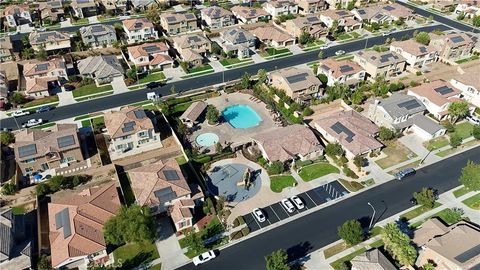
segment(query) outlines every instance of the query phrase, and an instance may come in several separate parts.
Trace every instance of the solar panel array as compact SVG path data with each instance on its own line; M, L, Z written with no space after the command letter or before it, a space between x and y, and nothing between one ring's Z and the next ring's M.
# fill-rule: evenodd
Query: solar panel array
M48 70L49 64L47 63L44 63L36 65L35 70L35 71L39 72L37 71L44 71Z
M136 124L136 123L132 121L133 122L130 122L124 123L124 127L122 128L122 132L126 133L127 132L133 131Z
M455 91L451 88L446 86L442 86L438 88L433 89L436 91L436 92L442 95L448 94L453 92Z
M143 25L143 23L141 22L136 22L134 25L135 28L141 28Z
M194 42L199 42L202 40L196 35L188 37L188 39Z
M163 173L166 180L169 181L180 180L180 178L176 170L164 170Z
M365 15L366 14L365 10L360 9L359 11L358 9L358 13L361 15Z
M403 108L407 110L411 110L421 106L417 100L412 99L398 104L398 107Z
M323 64L322 63L321 68L324 70L328 71L331 69L329 67Z
M338 15L341 16L349 15L348 14L346 11L342 10L335 13Z
M452 37L450 40L455 43L459 43L465 41L465 39L461 36L454 36L456 37Z
M301 73L299 74L294 75L287 77L286 76L286 80L291 84L299 82L306 80L306 77L309 75L306 73Z
M312 16L308 17L306 17L307 21L310 22L316 22L320 20L316 17Z
M18 148L19 156L21 158L32 155L37 154L37 151L36 144L29 144L31 145L22 146Z
M186 13L188 14L185 14L185 17L188 19L193 19L196 17L192 14L190 13Z
M147 117L145 111L142 109L138 109L140 110L135 110L134 113L136 118L139 119L143 119Z
M176 21L176 17L172 16L170 16L166 18L168 22L172 22Z
M159 52L161 51L159 47L156 45L151 45L147 46L143 47L143 48L146 52L150 54L153 53Z
M427 53L428 51L426 47L422 46L420 47L419 48L420 52L423 53Z
M173 191L171 187L167 187L156 191L154 191L154 195L158 198L160 202L168 202L172 200L177 198L177 196L175 192Z
M354 70L355 69L351 66L347 65L342 65L340 68L340 72L343 73L349 72Z
M335 124L331 126L331 129L338 134L344 133L344 134L348 136L344 139L349 143L353 141L353 138L355 135L351 130L346 127L341 123L340 122L336 122Z
M75 144L75 140L74 135L66 135L68 136L64 136L56 139L58 140L57 141L59 148L62 148L70 146Z
M92 33L95 33L102 32L106 29L101 25L95 25L91 27Z
M57 230L63 227L63 229L64 239L68 238L71 234L71 226L70 221L68 208L64 208L59 212L55 214L55 222L56 228Z
M454 259L460 262L460 263L464 263L471 259L479 254L480 254L480 244L477 245L473 247L454 257Z
M380 62L383 63L390 61L391 58L395 59L399 59L398 58L397 56L392 54L393 53L387 53L389 54L384 54L380 56Z
M385 10L390 11L395 10L395 8L391 6L386 6L382 8Z

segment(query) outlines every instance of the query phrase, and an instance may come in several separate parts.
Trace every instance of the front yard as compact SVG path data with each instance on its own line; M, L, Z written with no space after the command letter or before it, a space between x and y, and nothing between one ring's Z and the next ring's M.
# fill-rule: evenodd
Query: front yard
M284 188L288 187L292 187L296 185L296 182L293 176L289 175L277 175L273 176L270 176L270 187L273 192L280 193Z
M431 210L433 210L422 206L418 206L412 210L400 216L401 220L402 219L410 220L427 212ZM433 209L438 207L442 205L441 204L437 202L435 202Z
M431 140L425 143L425 147L430 151L436 150L446 146L449 145L449 140L444 136L443 136Z
M321 162L323 163L317 163L303 167L300 171L299 174L302 179L306 182L310 181L329 174L334 173L338 173L340 172L338 168L330 164Z
M462 202L467 206L475 210L480 210L480 193L477 194L463 201Z
M152 261L160 257L156 247L154 243L129 243L131 244L126 244L114 250L113 254L116 265L120 265L116 269L126 270L132 269L141 265Z
M72 91L73 96L74 98L101 93L109 91L112 91L113 89L111 85L107 85L99 87L98 87L94 84L89 84L91 85L86 85Z
M59 99L57 95L53 95L53 96L46 97L44 98L36 99L24 104L23 108L28 108L43 105L45 104L59 102Z
M220 238L210 243L205 245L201 250L196 250L188 249L188 239L184 238L180 239L179 242L181 248L186 248L189 250L185 254L186 257L192 258L208 250L212 250L217 248L222 245L228 243L228 236L226 237ZM200 231L195 233L199 238L203 241L223 233L225 229L216 215L205 228Z
M166 79L166 78L163 72L157 72L159 73L155 73L149 74L147 75L142 78L139 79L139 84L143 84L148 83L154 81L162 81Z
M245 59L233 58L227 58L219 61L223 66L228 67L232 66L233 65L240 65L240 63L251 63L254 61L250 58Z
M204 72L208 70L212 70L213 72L213 69L209 64L205 64L205 65L193 68L188 68L190 69L185 70L186 73L191 74L191 73Z
M277 56L285 56L290 55L293 53L287 48L276 49L274 48L266 48L264 52L260 53L260 56L267 59L275 58Z
M386 147L381 151L388 156L386 157L375 161L383 170L392 166L408 160L417 156L416 154L411 151L403 145L398 141L391 141L386 143Z

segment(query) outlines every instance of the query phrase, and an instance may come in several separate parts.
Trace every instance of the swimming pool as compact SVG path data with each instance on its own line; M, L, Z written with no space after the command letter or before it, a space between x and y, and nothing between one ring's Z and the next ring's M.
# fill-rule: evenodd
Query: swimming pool
M219 136L214 133L204 133L197 136L195 142L196 140L196 143L202 146L207 147L215 145L218 141L219 143Z
M242 129L251 128L259 125L262 120L260 116L248 105L241 105L233 105L228 107L223 110L222 115L225 120L233 127Z

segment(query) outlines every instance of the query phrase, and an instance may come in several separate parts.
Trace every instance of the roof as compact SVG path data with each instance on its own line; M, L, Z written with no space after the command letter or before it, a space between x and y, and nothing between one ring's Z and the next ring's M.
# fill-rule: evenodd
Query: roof
M153 43L145 43L135 46L127 47L129 54L136 58L143 56L146 57L156 54L163 53L167 53L169 49L169 47L163 42L157 42Z
M274 1L269 1L264 4L266 4L270 5L276 8L281 8L287 6L295 6L297 5L294 1L290 0L272 0Z
M56 267L71 258L82 256L86 256L106 249L106 245L103 233L103 227L107 220L115 215L119 209L121 205L115 184L111 183L100 187L95 187L87 189L79 193L71 194L48 204L48 212L50 233L49 233L52 267Z
M249 32L241 28L238 27L236 28L227 29L221 32L221 37L225 40L235 45L244 43L249 42L252 40L255 40L255 37Z
M26 81L26 85L25 92L29 94L40 92L48 91L49 87L48 88L48 84L50 81L54 81L58 79L58 77L36 77L34 78L27 78Z
M474 88L478 91L480 91L480 76L478 76L478 66L472 66L471 68L465 69L464 70L465 73L459 75L455 75L453 79L466 85L470 86Z
M20 5L10 5L5 7L4 11L4 15L16 15L21 13L22 12L29 12L29 5L27 4L22 4Z
M44 76L50 72L54 71L56 69L61 69L66 70L66 66L65 61L62 57L57 57L59 58L54 58L47 61L41 61L31 60L27 62L23 65L23 74L25 77L40 76Z
M171 64L173 63L173 59L168 55L158 54L157 53L149 63L151 65L158 65Z
M180 117L181 120L185 119L191 121L196 121L203 112L207 107L208 105L206 102L202 101L198 101L193 103L187 108L187 109Z
M96 6L96 2L93 0L72 0L71 3L72 6L75 7L79 8L92 7Z
M426 110L426 109L422 102L416 98L412 96L398 93L394 93L389 97L378 101L377 105L381 107L393 118L399 118L404 116L413 115Z
M382 67L400 63L406 61L405 58L398 54L390 51L383 52L379 52L372 50L368 51L360 51L353 54L356 55L361 58L363 58L368 62L378 67Z
M90 25L82 27L79 30L81 35L84 36L100 36L113 34L113 35L117 34L113 26L104 24L97 24L95 25Z
M4 208L0 210L0 254L4 254L7 258L9 257L12 250L11 245L14 240L13 219L13 215L11 209L12 208Z
M247 19L252 19L269 15L266 11L260 8L247 7L243 6L235 6L231 8L231 10L235 16Z
M43 44L47 42L58 42L66 40L70 40L70 38L69 34L61 32L55 31L46 31L42 32L31 32L29 35L29 40L32 45Z
M136 168L128 171L136 201L141 206L162 205L178 198L191 194L190 188L178 164L175 159L169 159L165 162L159 161L152 164Z
M451 102L450 98L457 95L461 94L461 91L455 88L448 82L441 80L437 80L427 83L408 89L408 92L411 92L419 96L427 99L434 104L441 107L445 104Z
M156 0L130 0L133 6L137 8L146 7L152 4L155 4L156 2Z
M355 9L360 16L362 20L369 20L374 18L378 16L379 17L393 16L397 18L405 18L413 15L413 11L410 9L398 4L394 3L388 4L377 4L363 8L359 9Z
M290 88L293 92L306 89L314 85L319 85L321 84L320 80L316 77L310 69L298 68L294 67L290 67L273 72L270 75L273 80L278 80L286 87Z
M187 21L196 21L197 19L193 13L162 13L159 17L169 24L175 24Z
M0 63L0 70L4 71L7 79L9 81L14 81L19 79L19 72L18 63L14 61L10 61L6 62Z
M13 49L13 45L10 36L2 36L4 37L0 37L0 49L5 50L11 50Z
M310 27L314 25L318 25L322 24L322 23L318 16L313 14L312 14L301 17L298 17L292 20L289 20L285 23L289 24L293 24L295 27L299 28Z
M114 111L105 114L105 124L108 134L113 138L117 138L136 133L145 130L154 129L154 127L151 119L146 113L143 107L125 106L118 111Z
M408 39L410 40L400 41L396 41L391 43L390 48L399 48L408 53L417 56L417 57L429 54L437 51L435 47L431 45L424 45L412 39Z
M323 148L311 129L303 125L295 124L297 125L292 125L255 135L252 139L261 145L267 156L270 161L276 161L278 160L284 162L292 159L298 156L298 155L305 156L311 153L322 151Z
M331 74L334 78L338 78L345 75L351 75L356 74L364 69L358 65L358 64L352 61L348 60L338 60L331 58L327 58L329 59L322 60L319 64L318 68L322 70L326 73Z
M192 200L188 199L189 200L179 200L173 203L173 208L171 213L171 217L174 222L174 223L178 223L185 219L190 219L194 218L189 208L193 208L194 204Z
M134 18L136 19L131 19L123 20L122 22L124 27L128 30L137 30L147 28L153 28L154 26L148 19L144 18Z
M33 158L42 157L51 152L61 152L79 148L80 145L77 133L77 124L57 124L51 128L51 131L46 131L39 129L24 129L15 134L15 143L14 145L15 155L17 162Z
M177 46L181 49L189 48L194 47L200 47L202 46L211 44L211 41L204 36L199 34L186 34L188 35L176 36L172 38L175 44L175 46Z
M82 75L95 73L95 78L105 78L110 77L123 76L124 71L122 66L115 55L102 55L98 56L91 56L77 62L77 66L79 71Z
M289 40L294 40L296 39L292 36L288 34L273 26L264 26L262 27L258 27L252 30L250 30L251 35L252 34L262 41L268 40L275 41L279 43L282 43Z
M328 134L339 142L342 146L344 148L355 155L359 155L381 148L383 145L375 139L376 133L378 133L378 127L367 118L352 110L348 111L342 111L328 114L315 120L314 123L324 130Z
M207 16L213 19L215 19L227 16L231 16L233 15L232 12L217 6L212 6L210 7L201 9L201 13L202 17L205 16Z
M445 39L448 45L453 48L470 45L473 45L473 40L466 34L462 32L458 33L452 33L442 36L438 36L441 38Z
M429 134L433 135L437 133L440 130L442 130L446 128L429 118L424 115L419 114L415 116L408 120L414 125L421 129Z
M354 16L352 13L347 10L337 10L327 9L329 10L322 11L319 16L323 16L331 18L333 20L337 20Z
M354 257L350 262L352 264L352 268L358 270L395 270L397 269L393 263L389 261L383 253L378 249L372 249Z

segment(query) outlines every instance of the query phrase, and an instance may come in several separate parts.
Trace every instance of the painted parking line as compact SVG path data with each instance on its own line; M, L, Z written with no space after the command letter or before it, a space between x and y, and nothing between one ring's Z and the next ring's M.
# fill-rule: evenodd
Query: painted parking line
M243 216L244 220L246 224L252 232L260 229L261 227L251 213L248 214Z
M318 193L318 192L314 190L310 190L305 193L309 195L309 199L310 198L314 201L316 205L320 205L326 202L326 201L325 197Z
M275 211L280 219L282 220L287 218L290 217L290 214L284 210L284 208L279 204L281 203L275 203L277 204L272 204L271 206Z
M276 215L272 209L268 206L261 209L264 211L266 215L266 217L270 224L278 222L280 220Z
M274 209L273 210L272 205L269 206L269 207L273 212L278 219L278 220L282 220L278 215Z
M304 193L306 198L308 198L315 206L319 206L318 205L310 196L306 191L305 193ZM310 208L312 208L311 206Z

